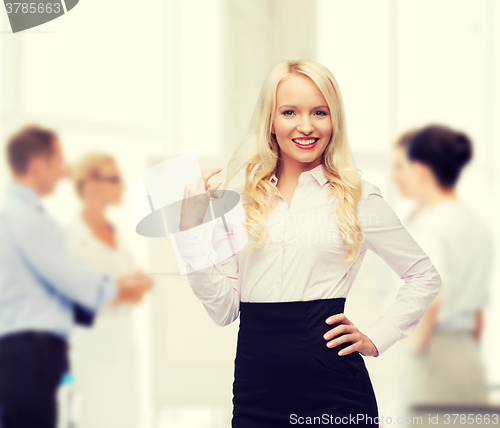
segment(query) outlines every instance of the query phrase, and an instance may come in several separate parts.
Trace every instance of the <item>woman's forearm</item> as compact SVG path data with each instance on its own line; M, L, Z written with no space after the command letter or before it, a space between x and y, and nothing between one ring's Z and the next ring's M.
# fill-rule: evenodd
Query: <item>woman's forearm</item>
M407 348L411 350L412 352L417 353L423 352L426 348L430 340L436 324L439 305L442 290L442 288L427 310L412 334L405 340Z
M475 321L476 321L474 330L473 331L473 336L476 341L480 341L483 332L484 324L484 311L479 309L476 313Z

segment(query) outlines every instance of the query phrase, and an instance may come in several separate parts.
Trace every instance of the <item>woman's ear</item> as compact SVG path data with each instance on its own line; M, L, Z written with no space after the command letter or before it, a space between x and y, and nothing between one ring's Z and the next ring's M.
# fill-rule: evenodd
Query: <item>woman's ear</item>
M419 161L413 161L412 163L416 174L415 174L418 180L423 181L429 180L433 176L432 172L429 167L425 164Z

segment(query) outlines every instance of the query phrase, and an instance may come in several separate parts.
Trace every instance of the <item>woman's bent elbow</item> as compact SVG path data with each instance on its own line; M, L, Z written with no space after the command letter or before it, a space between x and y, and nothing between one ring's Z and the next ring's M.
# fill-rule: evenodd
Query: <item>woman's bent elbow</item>
M236 314L231 314L222 318L212 318L215 324L221 327L224 327L229 325L233 323L238 317L238 313Z

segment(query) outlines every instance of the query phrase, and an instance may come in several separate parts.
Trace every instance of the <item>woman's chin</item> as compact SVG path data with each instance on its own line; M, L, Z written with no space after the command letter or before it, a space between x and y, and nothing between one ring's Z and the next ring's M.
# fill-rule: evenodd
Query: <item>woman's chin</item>
M295 159L300 162L309 164L318 160L318 158L321 158L321 152L315 150L308 153L299 154Z

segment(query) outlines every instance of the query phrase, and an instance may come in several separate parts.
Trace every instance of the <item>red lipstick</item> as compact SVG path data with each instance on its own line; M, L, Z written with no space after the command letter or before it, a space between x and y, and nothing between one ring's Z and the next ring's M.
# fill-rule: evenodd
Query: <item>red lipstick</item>
M303 137L293 138L292 140L297 147L304 150L308 150L312 149L316 146L319 139L320 138ZM311 141L314 140L313 144L309 141ZM302 144L302 141L304 141L304 144Z

